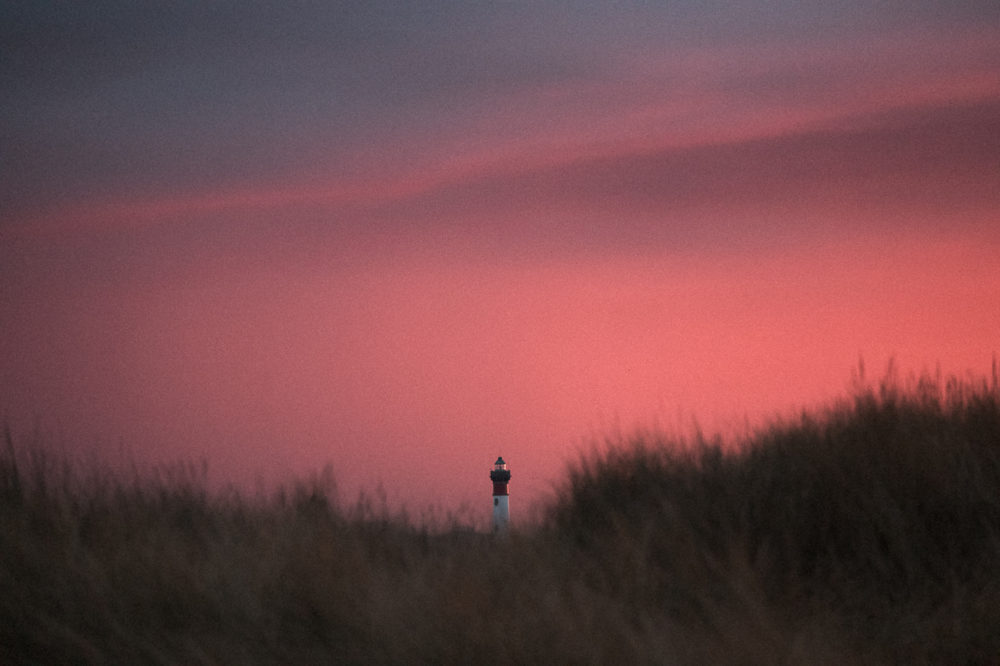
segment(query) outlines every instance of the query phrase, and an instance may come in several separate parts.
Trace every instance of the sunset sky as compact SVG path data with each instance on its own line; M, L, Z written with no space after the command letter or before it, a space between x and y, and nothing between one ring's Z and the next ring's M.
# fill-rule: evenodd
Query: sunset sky
M568 462L595 437L640 425L729 431L842 395L860 356L876 377L892 356L903 371L987 372L1000 344L1000 2L974 1L522 2L150 2L0 3L0 416L25 439L38 429L56 447L149 463L204 459L212 482L250 488L307 476L330 463L345 501L381 483L392 502L489 513L489 467L499 454L511 464L511 518L547 494Z

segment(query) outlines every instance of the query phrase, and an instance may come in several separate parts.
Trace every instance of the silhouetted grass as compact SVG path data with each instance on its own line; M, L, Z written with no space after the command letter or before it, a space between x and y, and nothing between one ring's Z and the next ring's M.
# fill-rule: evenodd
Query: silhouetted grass
M523 528L500 540L459 527L430 529L368 502L343 508L330 501L331 479L324 475L265 499L207 493L197 467L178 467L156 476L119 477L76 469L6 435L0 463L0 658L3 663L452 663L466 662L649 663L996 663L1000 657L1000 392L994 375L988 382L922 379L904 386L891 378L874 387L860 387L832 407L773 424L738 442L645 433L614 442L571 466L541 524Z

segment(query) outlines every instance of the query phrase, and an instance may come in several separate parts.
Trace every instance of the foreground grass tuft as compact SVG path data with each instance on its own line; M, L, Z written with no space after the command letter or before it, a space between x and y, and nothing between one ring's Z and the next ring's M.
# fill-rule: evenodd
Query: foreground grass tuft
M542 523L499 540L462 529L433 530L364 506L343 509L330 502L329 480L322 477L265 499L209 495L196 468L179 468L157 478L126 479L79 472L6 434L0 456L0 661L7 663L161 663L165 664L366 662L777 663L995 663L1000 657L1000 396L996 381L921 380L904 385L889 379L821 410L770 425L741 442L642 434L616 442L571 466Z

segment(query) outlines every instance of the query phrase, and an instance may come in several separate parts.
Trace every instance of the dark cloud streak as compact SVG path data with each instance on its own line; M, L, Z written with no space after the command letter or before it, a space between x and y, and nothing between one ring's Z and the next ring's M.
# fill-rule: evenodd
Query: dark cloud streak
M630 154L517 173L498 174L458 183L386 206L382 213L401 222L419 219L432 228L436 221L454 220L453 233L462 233L460 220L494 219L493 235L529 245L541 235L567 248L579 244L607 250L619 245L657 250L670 249L678 241L703 251L726 244L728 238L745 241L739 227L751 219L761 242L771 242L801 223L804 233L814 234L825 226L845 232L853 224L889 232L903 213L912 215L910 229L949 229L956 233L953 217L957 212L995 210L1000 204L1000 165L995 158L1000 152L1000 100L965 106L900 111L854 120L854 125L736 143ZM469 234L491 233L478 227Z

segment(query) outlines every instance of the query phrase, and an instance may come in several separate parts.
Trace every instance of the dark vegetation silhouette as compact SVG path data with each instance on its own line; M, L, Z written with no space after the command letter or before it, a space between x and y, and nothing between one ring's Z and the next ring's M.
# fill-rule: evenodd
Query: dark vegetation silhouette
M4 663L162 663L166 664L371 662L714 663L996 663L1000 656L1000 392L995 369L990 379L886 378L876 386L857 384L848 396L826 408L775 421L738 442L647 433L614 439L570 467L538 524L518 528L502 541L455 526L418 524L369 501L344 509L331 500L330 478L321 476L265 499L208 493L196 467L178 467L153 477L84 472L33 446L21 445L8 430L0 460L0 660Z

